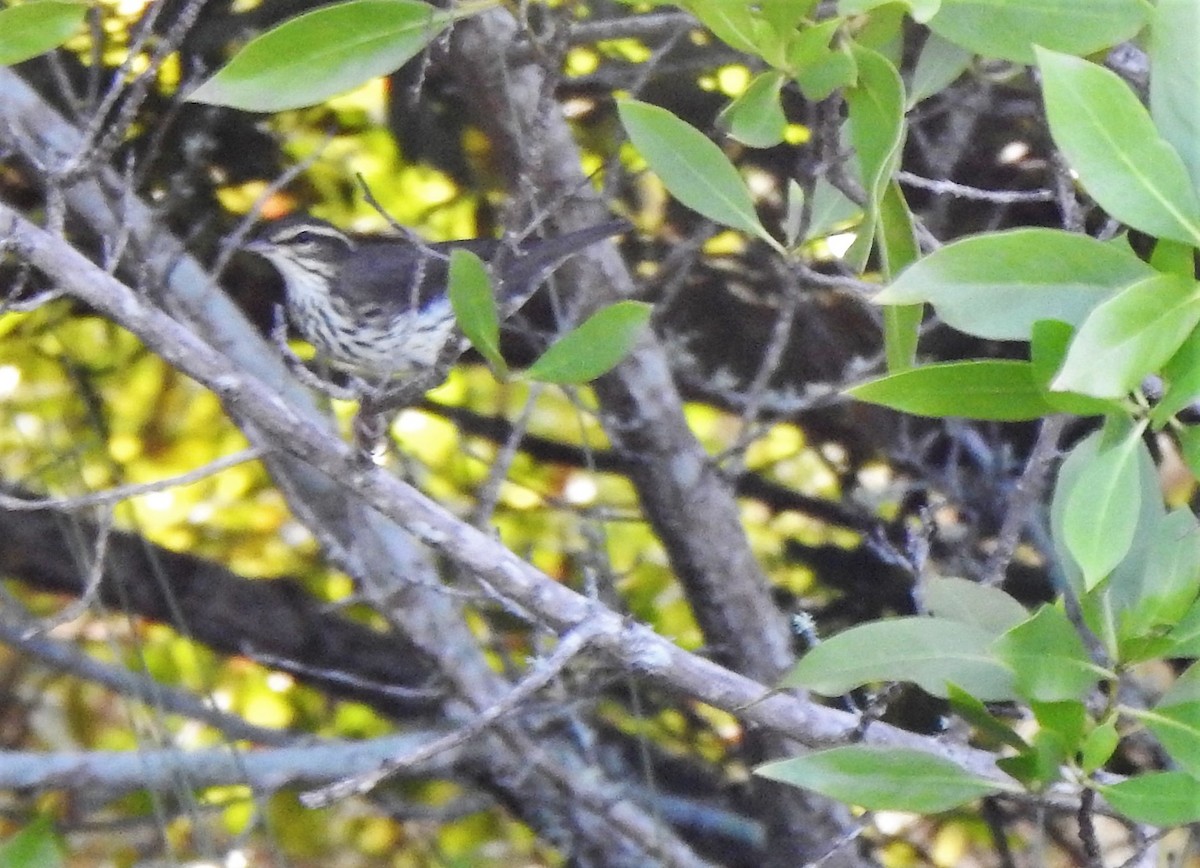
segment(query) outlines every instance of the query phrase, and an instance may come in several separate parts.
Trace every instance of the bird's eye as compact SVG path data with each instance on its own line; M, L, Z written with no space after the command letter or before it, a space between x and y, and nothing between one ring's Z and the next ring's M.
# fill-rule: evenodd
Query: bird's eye
M303 230L292 236L292 242L298 244L311 244L316 242L318 237L317 234L309 230Z

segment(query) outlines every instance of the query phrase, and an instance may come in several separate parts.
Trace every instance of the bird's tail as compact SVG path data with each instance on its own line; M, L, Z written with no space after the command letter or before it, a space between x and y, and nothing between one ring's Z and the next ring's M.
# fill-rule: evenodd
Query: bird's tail
M497 255L492 274L498 275L501 283L499 294L507 316L519 308L550 275L556 269L567 259L600 241L627 232L634 227L625 219L614 219L547 239L531 239L521 244L519 252L501 250Z

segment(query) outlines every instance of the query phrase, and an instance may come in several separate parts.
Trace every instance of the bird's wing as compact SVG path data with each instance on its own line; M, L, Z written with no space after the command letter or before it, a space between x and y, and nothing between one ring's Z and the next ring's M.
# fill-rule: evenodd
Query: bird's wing
M408 308L422 308L432 299L444 293L448 279L449 252L452 246L461 246L475 253L486 261L494 255L501 242L489 239L421 245L398 237L365 241L344 263L339 276L339 290L350 303L356 305L401 305Z
M515 251L503 241L492 239L471 239L422 245L400 238L380 238L364 241L343 265L339 277L339 292L355 306L401 304L422 308L432 299L443 294L447 285L449 254L454 249L466 249L493 265L493 277L497 279L504 317L514 312L564 260L597 242L629 230L630 224L623 220L614 220L546 239L528 239Z

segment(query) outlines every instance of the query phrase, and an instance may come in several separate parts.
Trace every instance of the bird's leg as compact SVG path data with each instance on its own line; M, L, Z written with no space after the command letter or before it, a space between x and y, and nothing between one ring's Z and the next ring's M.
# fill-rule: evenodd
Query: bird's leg
M359 411L355 416L352 425L353 443L361 459L375 465L377 456L381 455L386 447L386 436L392 415L375 409L371 404L370 396L364 395Z
M372 461L385 443L390 421L402 410L417 403L425 392L438 382L426 382L423 377L418 380L390 385L387 380L372 384L358 381L362 387L360 406L352 425L355 445L361 455Z
M377 414L387 412L394 413L416 404L420 401L424 394L444 381L446 375L428 371L424 371L404 381L384 387L364 397L363 411L368 409Z
M313 372L300 357L295 354L287 344L287 328L283 307L276 304L271 334L272 340L280 351L284 361L290 372L304 385L332 399L352 401L357 400L361 394L359 390L353 387L343 387Z

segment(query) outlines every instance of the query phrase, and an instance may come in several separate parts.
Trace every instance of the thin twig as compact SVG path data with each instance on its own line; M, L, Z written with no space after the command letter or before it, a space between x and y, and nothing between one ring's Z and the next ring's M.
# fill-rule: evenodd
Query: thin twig
M436 699L444 695L444 691L434 688L412 688L359 677L350 672L321 667L310 666L299 661L255 649L252 644L241 645L241 652L249 659L266 667L311 678L316 678L326 682L343 685L382 696L402 700L425 699Z
M544 384L534 383L519 417L512 425L508 436L503 442L499 451L491 462L487 479L475 492L476 504L471 513L471 523L477 527L483 528L489 520L499 500L500 490L517 455L522 440L528 429L537 402L544 388Z
M600 631L599 622L587 621L563 636L553 655L543 663L536 664L536 670L517 684L502 698L465 725L443 737L433 740L414 752L387 760L376 769L300 795L301 802L308 808L325 807L338 800L367 793L396 772L425 762L438 754L461 746L490 727L556 678L571 660L585 649Z
M1011 204L1031 202L1055 201L1056 195L1053 191L1044 189L1028 191L1004 191L988 190L958 183L945 179L930 179L905 171L898 171L895 176L902 184L930 191L936 194L950 195L959 198L976 200L1000 204Z
M294 740L292 733L255 726L236 716L222 712L197 698L188 691L175 689L117 666L101 663L70 644L30 634L29 626L8 618L0 619L0 642L22 653L46 666L107 687L123 696L140 700L164 712L182 715L207 724L219 730L229 739L253 741L260 744L283 744Z
M261 458L270 451L262 447L251 447L213 461L186 473L148 483L117 487L84 495L60 498L26 499L0 493L0 508L12 511L38 511L47 510L74 511L104 505L110 505L132 498L196 482L241 464Z
M996 540L996 546L987 566L982 584L996 586L1001 584L1019 543L1022 532L1034 507L1040 500L1051 466L1057 455L1057 444L1069 417L1060 414L1048 417L1043 421L1036 440L1021 476L1016 483L999 533Z
M744 470L742 459L749 446L760 434L757 430L758 418L764 407L770 381L779 368L790 338L796 314L800 305L802 291L794 269L784 266L775 269L782 287L782 301L770 335L768 343L754 377L747 390L740 420L740 431L736 442L725 454L736 462L733 475L738 477Z

